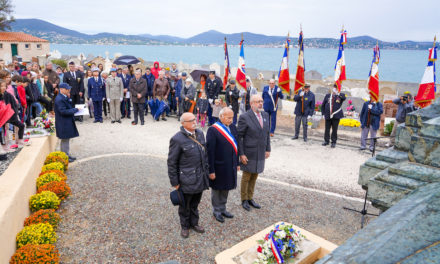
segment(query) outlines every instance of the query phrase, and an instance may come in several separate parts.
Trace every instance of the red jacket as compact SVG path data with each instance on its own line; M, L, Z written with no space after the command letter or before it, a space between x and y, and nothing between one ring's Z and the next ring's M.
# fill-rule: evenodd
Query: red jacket
M25 109L27 108L26 95L25 88L22 86L17 86L17 88L18 94L20 98L20 102L23 108Z
M155 79L157 79L159 75L159 71L162 69L159 67L159 62L157 61L155 61L153 65L153 69L152 67L151 72L155 77Z

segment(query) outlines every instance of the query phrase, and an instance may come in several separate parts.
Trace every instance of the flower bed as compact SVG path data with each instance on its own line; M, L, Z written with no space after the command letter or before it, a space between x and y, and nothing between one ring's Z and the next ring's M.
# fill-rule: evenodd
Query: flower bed
M71 191L70 187L66 183L67 176L63 173L68 167L68 159L64 152L52 152L46 158L42 171L36 181L37 193L29 198L29 207L34 213L24 221L24 227L16 236L16 243L17 249L14 255L10 258L10 263L59 263L59 255L58 251L53 244L57 241L57 236L55 231L60 221L60 216L55 212L59 207L60 203L70 195Z

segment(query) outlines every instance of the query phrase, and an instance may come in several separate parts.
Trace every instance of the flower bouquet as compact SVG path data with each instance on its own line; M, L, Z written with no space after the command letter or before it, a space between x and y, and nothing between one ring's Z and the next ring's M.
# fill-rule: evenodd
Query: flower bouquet
M348 105L346 109L346 116L354 116L355 114L354 115L355 111L355 108L351 99L349 100L348 101Z
M286 259L291 258L295 258L298 254L302 252L299 246L302 240L306 237L299 233L301 232L294 229L292 225L287 225L283 223L278 225L265 236L264 240L257 241L259 245L257 250L258 254L257 253L258 258L253 263L258 264L262 263L264 264L275 263L284 263Z
M34 119L34 127L37 128L41 128L45 130L49 133L54 133L55 131L55 122L54 118L50 118L45 109L40 113L40 116Z
M321 112L322 105L322 101L317 101L315 105L315 112Z

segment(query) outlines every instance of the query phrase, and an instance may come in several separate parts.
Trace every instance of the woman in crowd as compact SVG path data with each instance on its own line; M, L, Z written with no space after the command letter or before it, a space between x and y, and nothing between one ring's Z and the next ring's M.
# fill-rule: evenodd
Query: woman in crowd
M197 86L197 98L200 98L201 97L203 92L204 92L205 86L206 81L207 77L205 74L201 74L200 79L200 81L198 85Z
M84 81L84 94L87 95L88 95L88 81L93 75L91 70L89 69L88 69L85 74ZM93 118L92 114L93 110L93 104L92 100L88 100L87 104L89 109L89 114L90 118Z

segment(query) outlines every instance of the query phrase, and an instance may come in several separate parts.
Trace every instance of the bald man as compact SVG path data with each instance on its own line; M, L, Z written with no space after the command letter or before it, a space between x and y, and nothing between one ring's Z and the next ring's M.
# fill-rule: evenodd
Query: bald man
M175 134L170 140L168 158L167 162L168 166L168 173L171 185L176 189L180 189L184 197L185 206L179 205L178 211L180 219L181 229L181 235L184 239L189 237L189 229L191 228L196 232L201 233L205 232L203 227L199 226L199 216L198 207L204 190L208 189L208 160L204 135L201 130L196 129L196 117L191 113L184 113L181 117L181 126L180 131Z
M224 217L229 218L233 218L233 215L226 210L226 205L229 191L235 189L237 185L237 170L239 170L238 146L237 142L238 136L237 129L233 123L234 117L234 111L227 106L220 111L219 116L220 121L213 124L207 131L207 146L209 166L209 173L211 192L211 198L213 209L213 214L216 220L222 223L225 221Z

